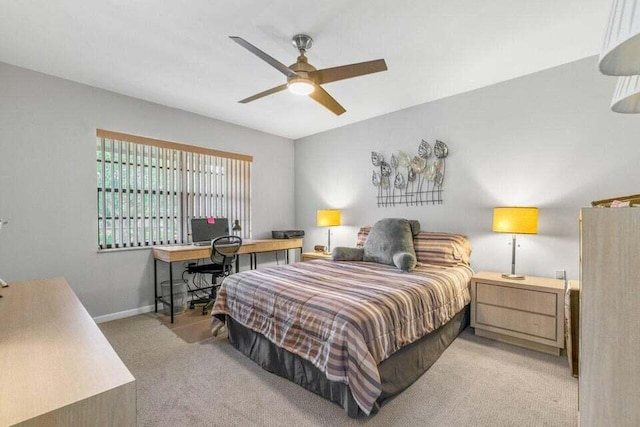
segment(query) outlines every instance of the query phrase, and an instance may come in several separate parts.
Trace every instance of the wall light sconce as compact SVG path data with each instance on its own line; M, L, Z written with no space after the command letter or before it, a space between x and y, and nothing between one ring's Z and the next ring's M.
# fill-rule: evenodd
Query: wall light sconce
M611 105L612 111L620 113L640 113L640 0L614 0L612 5L599 62L599 69L604 75L620 76Z

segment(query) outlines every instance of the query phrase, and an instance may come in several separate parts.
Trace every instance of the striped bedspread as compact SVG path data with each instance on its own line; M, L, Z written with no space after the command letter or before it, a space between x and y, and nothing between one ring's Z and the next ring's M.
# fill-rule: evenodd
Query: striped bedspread
M348 383L356 403L368 415L381 392L377 365L404 346L415 341L449 321L470 302L469 283L473 272L468 266L444 267L421 265L410 273L404 273L394 267L367 262L335 262L328 260L315 260L291 265L249 271L231 275L225 279L218 294L213 310L212 330L215 334L223 325L220 314L228 315L246 327L263 335L278 346L311 362L327 375L328 380Z

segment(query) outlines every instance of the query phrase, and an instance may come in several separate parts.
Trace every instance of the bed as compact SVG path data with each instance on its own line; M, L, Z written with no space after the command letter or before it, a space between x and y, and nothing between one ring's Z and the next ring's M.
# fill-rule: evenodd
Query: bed
M392 266L365 262L339 262L328 260L318 260L239 273L225 278L212 311L212 329L214 333L226 324L232 345L265 369L284 377L342 406L351 417L376 413L383 403L405 389L432 365L446 348L468 324L469 284L473 272L469 266L457 259L454 265L421 264L410 273L404 273Z

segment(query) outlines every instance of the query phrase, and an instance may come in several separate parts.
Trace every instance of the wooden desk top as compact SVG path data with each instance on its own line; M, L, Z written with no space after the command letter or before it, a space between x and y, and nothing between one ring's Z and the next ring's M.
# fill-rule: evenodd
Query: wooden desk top
M120 359L72 290L63 278L17 283L11 283L9 287L1 289L0 310L0 425L12 425L84 400L128 383L135 382L134 378Z
M209 246L181 245L168 245L166 246L157 246L153 248L153 254L154 258L167 262L173 262L209 258L211 250ZM257 253L300 248L303 246L303 239L274 239L252 240L244 240L238 253L242 254Z

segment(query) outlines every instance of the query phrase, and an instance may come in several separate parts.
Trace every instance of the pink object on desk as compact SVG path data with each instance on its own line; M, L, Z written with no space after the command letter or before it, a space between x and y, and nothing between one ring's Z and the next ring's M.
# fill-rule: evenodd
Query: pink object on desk
M212 217L207 217L207 223L210 224L215 224L215 219Z

